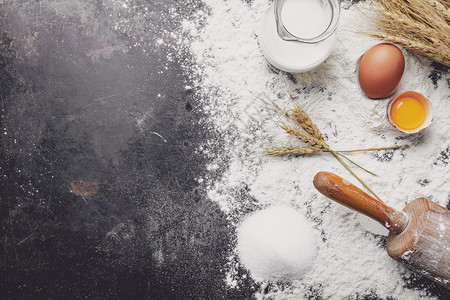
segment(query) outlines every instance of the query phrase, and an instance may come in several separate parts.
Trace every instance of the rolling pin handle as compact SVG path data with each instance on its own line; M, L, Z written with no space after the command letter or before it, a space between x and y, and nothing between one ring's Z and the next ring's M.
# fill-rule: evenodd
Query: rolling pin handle
M397 234L401 233L406 227L408 223L408 217L406 213L402 211L398 211L388 206L372 197L357 187L340 177L330 172L320 172L315 175L313 182L317 190L327 197L351 209L361 213L373 219L381 224L389 230Z

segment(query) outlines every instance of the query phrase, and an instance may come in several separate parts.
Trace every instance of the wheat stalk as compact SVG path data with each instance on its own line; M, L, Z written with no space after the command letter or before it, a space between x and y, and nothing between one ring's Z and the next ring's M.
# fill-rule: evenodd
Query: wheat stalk
M294 99L291 92L292 88L289 88L286 78L284 78L284 84L290 99L294 107L288 111L284 111L285 113L285 117L293 122L294 125L299 126L304 130L311 136L318 141L320 141L324 146L329 148L324 139L322 134L316 125L312 121L308 115L304 110Z
M406 34L409 32L421 32L422 35L426 35L433 43L440 45L441 41L435 34L435 30L424 24L419 22L415 22L401 14L397 12L385 11L378 7L374 9L381 14L383 14L386 19L382 21L377 19L376 23L379 27L383 26L387 28L384 30L393 34L394 34L400 30ZM399 25L401 25L401 29L398 29ZM445 37L446 41L449 38Z
M354 176L366 189L374 195L376 199L383 203L384 203L378 195L372 191L372 189L358 176L350 169L350 167L341 160L336 152L333 151L332 153L335 158Z
M280 126L286 133L296 138L300 141L310 146L311 147L297 147L293 146L283 147L270 147L263 149L268 155L277 156L297 156L322 152L329 152L377 199L381 202L383 202L367 185L363 180L359 177L340 159L339 155L341 155L350 161L352 164L373 175L375 174L365 169L340 153L347 152L368 151L392 149L403 148L409 148L409 145L396 146L390 147L351 150L333 151L325 141L323 136L319 129L312 121L304 109L294 101L289 93L290 97L295 107L289 110L285 110L277 106L273 105L280 114L293 125L282 122Z
M295 123L300 125L305 131L317 140L322 142L325 143L324 139L322 134L318 128L312 121L304 110L294 102L296 106L295 108L290 110L290 115L291 119L295 121Z
M298 156L307 154L311 154L319 152L325 152L322 150L315 149L304 147L291 147L287 146L289 147L277 147L265 148L264 151L268 154L274 156Z
M340 150L334 151L338 153L353 152L372 151L384 150L395 149L405 148L406 149L410 147L409 145L400 145L398 146L385 147L373 148L360 149L350 150Z
M446 55L439 53L441 52L436 52L436 49L429 45L420 42L414 41L407 39L386 34L376 34L374 33L370 36L392 43L397 44L416 53L426 57L437 62L450 67L450 53Z
M371 11L368 15L373 16L373 23L376 28L376 32L362 32L362 33L378 39L397 44L413 52L450 67L450 6L449 1L445 0L374 0L374 4L371 7Z
M317 149L305 147L292 146L276 147L268 147L263 149L267 154L275 156L282 156L297 155L295 156L306 154L318 153L331 152L335 152L341 155L342 153L365 152L370 151L391 150L404 148L406 149L410 147L409 145L398 145L400 146L383 147L367 148L363 149L341 150L331 150ZM371 172L366 170L369 174Z
M312 136L307 132L303 132L299 130L299 129L289 125L283 124L282 123L281 128L287 133L295 137L301 141L313 147L324 150L330 150L329 146L324 142Z
M286 110L274 104L269 103L283 117L287 120L289 124L282 122L280 126L286 133L296 138L300 141L310 146L311 147L298 147L294 146L280 147L270 147L263 149L268 155L277 156L297 156L322 152L329 152L377 199L381 202L383 202L367 185L361 178L356 175L344 161L340 159L339 155L343 157L356 166L373 175L375 174L365 169L341 153L348 152L371 151L404 148L409 148L409 145L405 145L389 147L360 149L354 150L346 150L336 151L330 148L319 129L313 122L306 112L293 98L291 93L289 92L286 80L285 81L285 86L290 99L293 104L293 108Z
M440 10L447 21L450 21L450 2L446 1L443 1L443 2L435 0L436 1L430 0L430 5L439 12Z

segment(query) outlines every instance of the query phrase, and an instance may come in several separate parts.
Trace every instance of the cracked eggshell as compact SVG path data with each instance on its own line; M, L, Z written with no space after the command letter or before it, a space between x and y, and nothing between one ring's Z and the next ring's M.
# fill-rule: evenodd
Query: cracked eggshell
M399 131L406 134L412 134L420 132L427 128L432 123L433 119L433 107L431 101L423 95L417 92L413 91L406 91L396 96L389 101L387 108L387 117L391 125ZM424 112L424 121L419 127L412 129L407 130L400 127L396 123L392 117L392 107L396 100L399 99L405 98L410 97L415 99L422 105Z

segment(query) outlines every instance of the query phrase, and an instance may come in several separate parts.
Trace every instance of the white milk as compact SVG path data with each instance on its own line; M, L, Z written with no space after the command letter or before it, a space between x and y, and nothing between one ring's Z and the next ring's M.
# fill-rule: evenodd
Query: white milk
M274 12L274 4L272 4L265 13L262 18L258 37L261 49L264 55L271 65L281 70L288 72L304 72L312 69L316 67L328 57L332 49L334 42L335 34L321 42L313 44L308 44L295 41L286 41L282 39L278 35ZM328 28L331 18L331 11L322 7L319 0L286 0L281 12L281 18L286 29L292 34L301 38L312 38L321 34Z
M295 36L302 38L313 38L323 33L329 26L331 18L331 12L329 9L325 9L318 0L286 0L281 11L281 19L286 29Z

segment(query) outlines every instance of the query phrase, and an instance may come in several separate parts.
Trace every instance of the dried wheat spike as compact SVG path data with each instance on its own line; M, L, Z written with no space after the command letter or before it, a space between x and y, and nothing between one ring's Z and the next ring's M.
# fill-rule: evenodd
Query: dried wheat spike
M307 133L303 132L296 128L292 126L284 124L282 124L281 127L284 130L289 134L295 137L301 141L313 147L320 149L329 151L330 149L328 145L324 142L323 141L311 136Z
M264 151L268 154L274 156L290 156L288 155L297 156L315 153L320 152L324 152L321 150L304 147L272 147L270 148L265 148Z
M397 44L407 49L417 53L437 62L450 67L450 58L435 51L436 50L432 46L409 40L404 38L383 34L370 34L370 36L389 42Z
M304 110L299 107L294 108L296 109L291 109L290 112L291 119L297 124L303 128L308 134L315 138L319 140L324 141L323 135L322 134L318 128L312 121Z
M374 17L373 22L377 30L368 34L369 36L384 40L384 41L400 45L404 48L442 64L450 67L450 2L447 0L374 0L374 4L371 8L372 16Z

